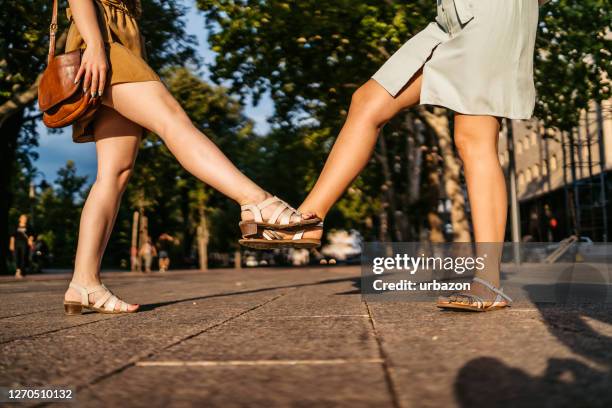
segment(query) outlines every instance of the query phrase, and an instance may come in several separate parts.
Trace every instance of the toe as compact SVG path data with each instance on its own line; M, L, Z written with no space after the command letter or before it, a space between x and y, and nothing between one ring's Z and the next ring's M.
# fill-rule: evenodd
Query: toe
M131 312L135 312L139 309L140 305L138 304L132 304L128 305L128 311Z

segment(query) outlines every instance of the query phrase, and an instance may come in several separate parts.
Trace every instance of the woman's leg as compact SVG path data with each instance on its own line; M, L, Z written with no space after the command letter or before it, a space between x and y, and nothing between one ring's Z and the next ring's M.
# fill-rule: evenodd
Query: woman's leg
M127 83L113 85L104 96L103 103L111 107L127 118L159 135L172 153L184 168L199 179L240 204L255 203L261 202L270 195L247 177L221 152L217 146L194 126L188 116L162 83L154 81L146 82ZM275 207L271 206L263 211L264 218L272 214ZM244 219L252 218L248 211L242 214Z
M486 268L475 275L499 288L499 266L505 233L507 212L507 196L505 180L498 156L499 122L497 118L490 116L478 116L455 114L455 142L459 155L463 162L471 210L475 242L479 243L478 248L479 254L487 254ZM480 285L476 285L473 290L483 295L488 294L489 298L493 293Z
M99 271L102 257L112 230L118 210L121 197L131 174L138 150L142 128L111 109L102 106L97 115L94 125L98 166L97 176L86 201L81 216L73 280L76 284L86 287L96 286L100 284L100 276ZM66 301L81 301L80 293L70 287L65 296ZM135 310L138 305L129 305L129 311ZM95 301L94 294L90 296L90 301ZM120 307L119 301L115 309Z
M400 94L394 98L379 84L374 80L369 80L354 93L346 121L330 153L320 176L315 185L299 209L305 214L313 213L321 218L325 217L330 209L367 164L374 150L380 130L384 124L402 110L415 105L419 102L422 74L418 72Z

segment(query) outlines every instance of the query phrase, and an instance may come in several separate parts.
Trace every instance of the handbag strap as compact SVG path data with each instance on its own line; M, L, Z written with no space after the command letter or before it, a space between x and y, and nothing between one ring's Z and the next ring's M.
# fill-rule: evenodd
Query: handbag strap
M58 0L53 0L52 17L50 27L50 39L48 59L49 64L55 55L56 41L56 36L58 25L57 26L58 14Z

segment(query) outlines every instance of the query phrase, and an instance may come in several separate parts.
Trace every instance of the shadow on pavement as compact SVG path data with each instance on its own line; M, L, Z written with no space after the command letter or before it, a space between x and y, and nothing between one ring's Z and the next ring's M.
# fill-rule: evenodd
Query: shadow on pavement
M579 284L568 287L567 283L549 285L548 289L540 285L529 285L525 287L531 298L542 289L554 292L561 296L556 304L534 303L549 331L557 340L571 350L593 364L588 365L577 359L549 359L546 371L540 376L532 376L519 368L510 366L495 358L482 357L471 360L460 369L455 380L455 394L460 406L465 407L612 407L612 337L602 333L593 327L602 324L612 325L612 305L608 304L605 297L608 289L591 291ZM581 294L590 292L592 296L588 303L574 300L570 292ZM490 339L490 341L503 341L503 339ZM593 368L594 363L601 368Z
M179 303L186 302L195 301L213 298L226 297L240 295L259 293L273 290L295 288L338 283L343 282L353 282L360 279L358 278L340 278L336 279L332 279L302 284L292 284L280 286L267 287L249 290L221 293L195 297L174 300L163 302L140 305L139 311L150 311L157 308Z

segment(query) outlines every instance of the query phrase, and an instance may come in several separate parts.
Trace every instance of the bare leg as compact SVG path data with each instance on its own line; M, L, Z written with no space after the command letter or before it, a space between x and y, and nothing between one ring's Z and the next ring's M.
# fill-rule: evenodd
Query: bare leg
M505 233L507 212L507 196L505 180L498 156L499 123L496 117L488 116L476 116L455 114L455 143L463 163L471 209L475 240L478 244L479 252L487 254L486 269L476 275L499 288L499 266ZM472 291L484 296L491 297L493 292L477 284Z
M384 124L402 110L415 105L419 102L422 74L418 73L404 90L395 98L388 94L386 90L374 80L369 80L354 93L346 121L330 153L320 176L310 193L300 207L303 213L316 213L319 217L324 218L332 206L341 196L349 185L358 175L369 161L375 147L380 130Z
M159 135L172 153L184 168L199 179L240 204L260 202L270 195L238 170L231 161L220 151L216 145L196 128L182 108L161 82L150 81L112 85L110 92L106 93L103 102L127 118Z
M422 73L418 72L400 94L394 98L374 80L369 80L354 93L346 121L330 153L320 176L315 185L299 209L303 214L314 214L324 219L328 212L350 184L359 174L368 162L374 150L380 130L384 124L402 110L415 105L419 102L421 85ZM308 231L304 236L308 238L318 238L323 234L321 230Z
M98 173L82 212L81 217L73 281L78 284L85 287L96 286L100 284L100 266L102 257L114 225L121 198L131 174L138 150L142 128L110 109L104 107L98 112L94 127L98 164ZM70 287L65 296L66 301L81 301L80 293ZM138 305L129 305L129 310L135 310ZM93 293L90 297L91 302L95 301ZM120 307L119 303L116 308Z

